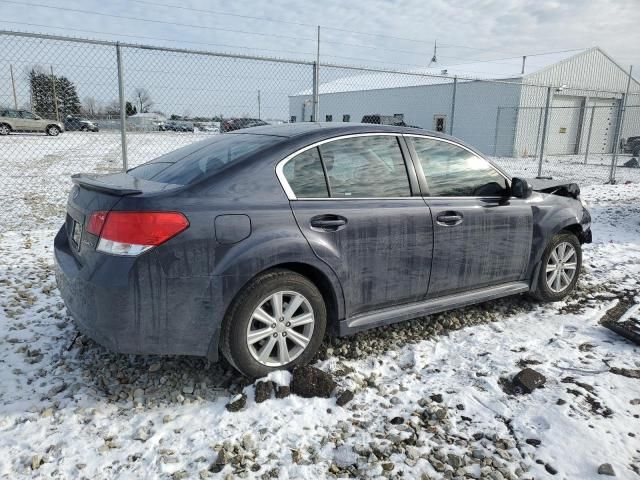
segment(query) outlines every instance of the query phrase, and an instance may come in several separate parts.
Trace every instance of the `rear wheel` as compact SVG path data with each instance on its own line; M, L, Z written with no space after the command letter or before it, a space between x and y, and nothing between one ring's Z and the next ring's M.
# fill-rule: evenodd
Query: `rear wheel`
M534 296L542 301L559 301L573 291L578 280L582 259L581 245L575 234L568 232L562 232L553 236L542 257L540 270Z
M86 132L88 131L88 127L86 126L82 126L80 129L81 132Z
M57 136L61 133L60 128L54 125L49 125L46 130L46 134L50 136Z
M0 135L4 136L5 135L9 135L11 131L11 127L9 125L5 124L0 124Z
M255 378L263 376L274 370L289 369L309 362L316 353L323 339L326 327L326 307L321 293L311 281L302 275L286 270L273 270L257 277L247 285L234 301L225 318L221 333L220 349L227 360L238 370L249 377Z

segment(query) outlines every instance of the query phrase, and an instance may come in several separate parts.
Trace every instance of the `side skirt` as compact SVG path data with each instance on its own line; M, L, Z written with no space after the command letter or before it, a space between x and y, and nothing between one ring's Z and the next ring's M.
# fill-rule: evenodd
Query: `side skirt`
M531 289L528 282L512 282L496 286L487 287L463 293L451 295L384 309L359 315L340 321L339 333L341 336L348 335L371 328L377 327L437 313L515 294L527 292Z

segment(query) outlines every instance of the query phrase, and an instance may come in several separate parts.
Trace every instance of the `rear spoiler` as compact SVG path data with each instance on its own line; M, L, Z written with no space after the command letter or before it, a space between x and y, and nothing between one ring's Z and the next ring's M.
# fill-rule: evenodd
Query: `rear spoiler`
M72 182L87 189L106 193L121 196L133 195L142 193L143 191L133 186L126 185L113 183L108 182L111 175L95 176L79 173L71 176ZM133 185L136 183L134 178L130 177Z

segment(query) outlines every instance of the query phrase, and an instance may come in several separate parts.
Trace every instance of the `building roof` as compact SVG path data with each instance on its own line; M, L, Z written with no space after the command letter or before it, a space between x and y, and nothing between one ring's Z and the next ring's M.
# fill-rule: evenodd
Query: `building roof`
M488 61L480 61L465 63L444 64L433 67L416 69L405 73L379 72L358 73L333 80L320 85L320 94L418 86L452 83L454 76L462 77L462 81L475 79L494 80L517 80L594 49L599 49L597 46L592 49L583 49L537 55L530 55L526 57L524 75L522 75L522 57L504 58ZM296 94L295 96L312 95L312 90L308 89ZM437 75L432 78L426 75Z

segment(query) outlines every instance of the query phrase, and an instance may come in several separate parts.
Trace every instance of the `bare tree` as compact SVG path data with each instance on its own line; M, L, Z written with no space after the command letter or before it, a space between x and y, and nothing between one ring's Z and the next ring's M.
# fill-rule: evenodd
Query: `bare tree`
M107 115L115 116L120 114L120 105L119 100L115 99L107 103L104 107L104 113Z
M134 90L134 95L136 104L139 108L138 107L138 112L143 113L148 113L150 109L154 104L148 91L145 88L139 87Z
M90 116L94 116L99 113L99 108L98 103L94 97L89 96L84 98L83 103L83 109L86 114Z

